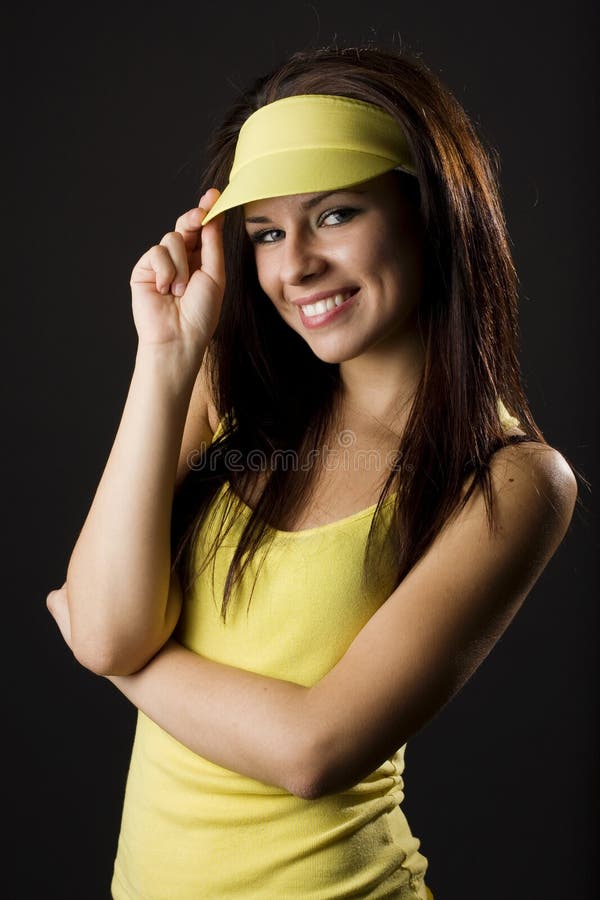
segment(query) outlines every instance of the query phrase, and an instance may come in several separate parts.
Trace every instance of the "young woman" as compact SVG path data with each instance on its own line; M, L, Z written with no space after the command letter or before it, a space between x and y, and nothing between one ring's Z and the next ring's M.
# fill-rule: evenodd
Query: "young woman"
M428 862L401 809L405 743L460 690L508 626L569 529L578 486L571 467L537 428L522 388L518 358L517 284L494 173L464 110L422 63L398 53L367 48L302 52L255 84L234 107L212 139L203 197L134 267L131 280L133 311L139 340L134 373L114 446L70 560L65 586L48 596L48 606L78 661L113 682L139 710L112 886L115 900L197 900L201 898L431 898L425 879Z

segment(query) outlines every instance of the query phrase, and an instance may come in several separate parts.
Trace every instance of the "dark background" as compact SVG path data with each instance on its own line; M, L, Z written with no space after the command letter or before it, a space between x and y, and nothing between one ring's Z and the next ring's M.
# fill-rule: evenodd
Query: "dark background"
M4 642L7 713L4 817L10 832L7 897L107 900L136 711L110 683L77 665L45 607L46 593L64 582L68 559L112 445L132 372L136 343L128 281L138 257L172 227L179 213L195 205L206 137L241 87L298 49L333 43L399 45L422 57L465 105L486 144L500 154L502 192L521 285L522 366L532 409L546 438L595 484L597 447L597 148L595 63L598 35L592 4L372 2L300 2L87 5L78 7L16 5L4 18L5 153L5 301L2 312L7 410L5 414L5 549L10 623ZM458 696L407 745L405 813L430 863L427 881L438 900L558 899L595 896L597 713L597 603L593 601L598 532L591 491L584 488L569 533L500 643Z

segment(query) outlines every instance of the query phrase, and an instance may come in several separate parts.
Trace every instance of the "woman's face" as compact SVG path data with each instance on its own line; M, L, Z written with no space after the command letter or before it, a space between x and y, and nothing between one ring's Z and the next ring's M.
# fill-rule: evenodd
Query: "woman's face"
M395 173L390 172L349 189L287 196L254 201L244 206L247 233L253 243L259 283L281 316L310 346L320 359L332 363L352 359L376 347L392 346L413 335L416 329L416 310L422 290L422 227L419 215L402 191L401 182ZM313 306L322 300L336 311L324 311L323 305Z

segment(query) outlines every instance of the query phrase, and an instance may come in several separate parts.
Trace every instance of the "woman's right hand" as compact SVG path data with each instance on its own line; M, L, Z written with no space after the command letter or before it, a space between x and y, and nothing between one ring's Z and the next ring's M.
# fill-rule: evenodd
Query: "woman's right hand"
M198 206L179 217L173 231L165 234L159 244L152 247L137 262L131 274L132 308L140 345L161 344L181 347L187 352L202 354L213 335L219 320L225 286L225 273L222 232L223 215L216 216L204 229L201 222L220 194L216 188L210 188L201 198Z

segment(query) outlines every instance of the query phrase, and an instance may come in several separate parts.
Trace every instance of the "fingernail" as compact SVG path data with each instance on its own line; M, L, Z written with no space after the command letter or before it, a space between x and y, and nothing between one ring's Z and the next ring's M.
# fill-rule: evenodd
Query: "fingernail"
M173 294L176 296L182 296L185 291L185 285L182 283L178 283L174 285L173 290Z

